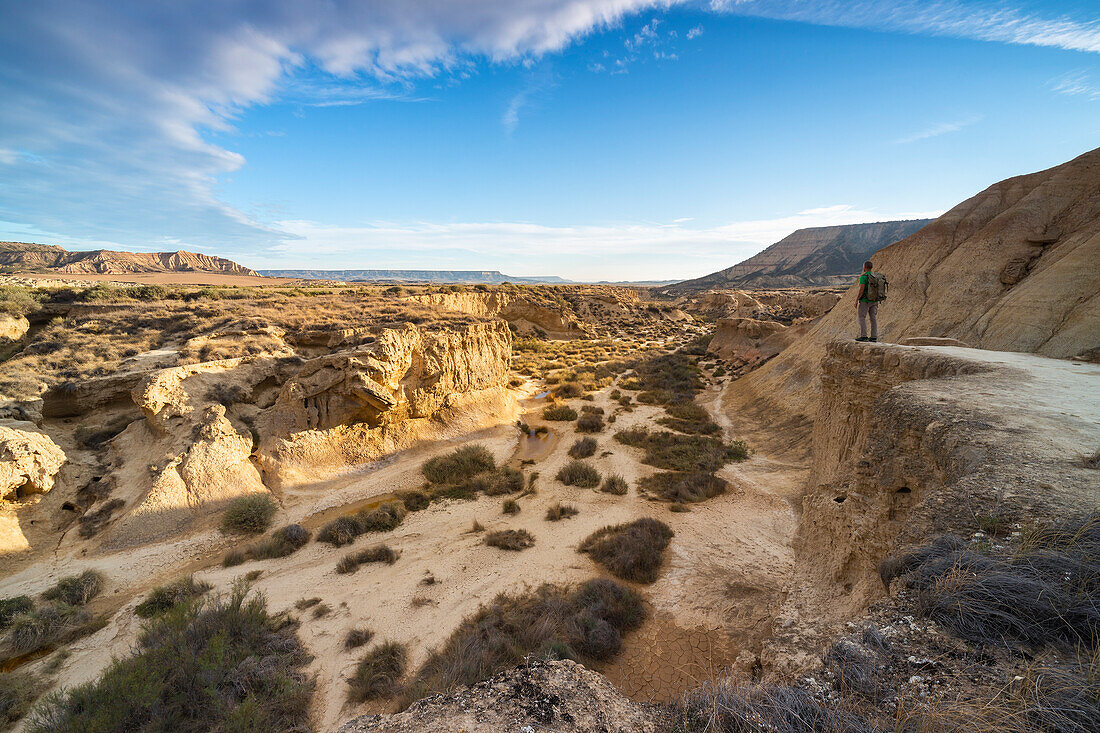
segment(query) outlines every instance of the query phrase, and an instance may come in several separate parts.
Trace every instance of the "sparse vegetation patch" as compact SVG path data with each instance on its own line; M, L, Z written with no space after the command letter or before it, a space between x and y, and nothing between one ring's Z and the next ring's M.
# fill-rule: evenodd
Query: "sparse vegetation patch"
M578 460L573 460L560 469L556 477L558 481L569 486L576 486L582 488L594 488L599 485L601 478L599 471L588 463Z
M642 518L629 523L603 527L586 538L578 547L578 552L585 553L601 564L618 577L635 582L652 583L657 579L664 550L673 536L672 530L664 523L652 518Z
M257 493L239 497L231 501L223 514L221 526L224 532L258 534L267 530L277 510L277 506L271 496L265 493Z

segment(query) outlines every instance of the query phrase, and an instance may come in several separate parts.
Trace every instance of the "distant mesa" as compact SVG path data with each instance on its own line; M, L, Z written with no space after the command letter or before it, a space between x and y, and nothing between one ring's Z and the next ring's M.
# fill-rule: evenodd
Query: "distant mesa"
M258 270L259 275L281 278L329 280L351 282L397 282L443 284L476 284L529 283L562 284L570 282L558 276L535 277L521 277L506 275L498 271L398 270L323 270L277 269L275 270Z
M933 220L922 219L807 228L798 230L754 256L727 269L699 278L678 283L663 289L664 294L685 295L712 289L760 289L792 287L848 285L871 254L918 231Z
M230 260L215 256L183 251L154 253L128 252L105 250L81 251L69 251L57 245L11 242L0 242L0 271L11 273L99 274L118 275L141 273L182 272L200 272L247 276L257 276L255 271Z

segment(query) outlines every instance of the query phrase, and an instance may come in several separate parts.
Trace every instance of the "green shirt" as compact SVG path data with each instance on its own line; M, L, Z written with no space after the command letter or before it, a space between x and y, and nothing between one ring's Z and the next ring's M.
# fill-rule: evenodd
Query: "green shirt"
M860 276L858 281L860 285L865 286L868 284L868 272L863 272ZM871 300L866 297L861 297L858 301L865 303L871 303L876 302ZM866 289L864 287L864 293L866 293Z

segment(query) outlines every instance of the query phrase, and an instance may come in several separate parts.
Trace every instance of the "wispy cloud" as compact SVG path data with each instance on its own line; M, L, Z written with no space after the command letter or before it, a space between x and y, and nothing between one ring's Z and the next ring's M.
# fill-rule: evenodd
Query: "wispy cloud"
M1067 9L1056 16L1044 15L1000 2L947 0L864 0L858 3L835 0L710 0L710 7L717 11L834 26L850 27L924 35L937 35L986 41L1050 47L1100 54L1100 20L1095 12L1089 12L1089 3L1081 3L1075 14Z
M700 36L704 33L704 29L702 25L698 25L689 29L686 33L687 39L691 40L696 38Z
M897 144L907 144L959 131L976 123L984 119L979 115L976 115L950 122L940 123L933 125L911 135L900 138L894 141Z
M1069 96L1076 96L1095 101L1100 100L1100 85L1093 81L1085 71L1074 71L1056 78L1050 82L1051 89L1057 93Z

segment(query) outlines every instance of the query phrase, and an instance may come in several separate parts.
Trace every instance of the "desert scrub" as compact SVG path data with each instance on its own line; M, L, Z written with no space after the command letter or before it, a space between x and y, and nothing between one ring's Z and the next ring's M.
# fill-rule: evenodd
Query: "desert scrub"
M279 558L288 556L306 545L311 537L310 532L299 524L291 524L274 531L269 537L251 545L247 551L248 556L258 560Z
M431 483L438 484L457 483L470 478L480 473L494 470L496 466L491 452L483 446L475 444L461 447L448 454L431 458L423 464L421 471L425 478Z
M616 432L615 440L625 445L641 448L645 451L643 462L659 468L677 471L698 471L713 472L730 462L746 460L749 456L749 449L743 441L735 441L729 444L712 437L696 435L682 435L666 431L654 432L639 428Z
M407 511L412 512L420 511L427 508L430 504L431 498L426 492L415 490L411 490L398 493L398 498L402 501Z
M16 653L25 654L79 637L94 630L90 614L84 609L60 602L35 607L28 611L15 616L11 622L8 634L8 643Z
M277 510L277 506L273 499L267 493L256 493L232 499L222 516L221 528L226 533L239 533L258 534L267 530Z
M484 539L484 543L490 546L512 551L520 551L528 548L534 545L535 539L527 530L521 529L508 529L489 532Z
M558 405L552 405L544 408L542 415L543 418L550 421L570 421L575 420L579 417L577 411L567 405L560 404Z
M307 730L310 726L309 710L315 682L302 671L310 658L295 634L295 625L286 615L269 616L263 596L247 594L239 585L228 599L178 606L144 628L130 657L113 661L97 679L50 696L32 715L27 729L33 733L54 733L58 731L94 731Z
M581 384L573 381L560 383L554 390L554 395L560 399L570 399L579 397L584 394L584 389Z
M372 510L362 510L352 515L343 516L329 522L318 532L316 540L338 546L349 544L364 533L389 531L400 525L406 515L405 504L401 501L390 501Z
M596 439L589 437L585 437L575 441L568 451L568 455L572 458L577 459L588 458L595 454L597 447L597 443Z
M587 537L578 547L578 552L587 554L619 578L635 582L652 583L657 579L664 551L673 535L672 530L664 523L652 518L643 518L628 523L603 527Z
M374 632L366 628L360 629L352 629L347 632L344 642L344 646L346 650L354 649L364 645L372 640L374 636Z
M575 506L567 504L561 504L560 502L551 505L547 510L545 518L548 521L557 521L577 515L579 511Z
M588 463L578 460L573 460L560 469L556 476L557 480L566 485L584 488L594 488L599 485L601 478L599 471Z
M603 419L600 415L591 413L585 413L577 420L576 431L583 433L590 433L601 432L604 428L604 423Z
M380 644L368 652L359 662L349 681L348 701L355 703L360 703L368 700L396 695L400 691L399 684L405 673L408 655L406 645L388 641Z
M520 470L506 466L500 468L492 474L489 483L483 490L487 496L494 496L518 492L523 489L525 481L523 474Z
M639 483L642 490L663 500L681 504L704 501L724 493L727 487L727 482L712 473L699 471L695 472L663 472L641 479Z
M0 599L0 632L8 628L16 616L31 611L34 607L34 600L25 595L21 595L4 599Z
M414 677L402 701L404 705L428 695L474 684L520 663L528 656L544 659L569 659L588 665L611 659L621 648L623 634L638 627L646 616L641 596L610 579L590 580L573 590L562 586L545 584L534 590L515 595L501 594L463 621L442 647L432 652Z
M506 499L502 505L502 510L503 514L512 515L520 513L520 505L513 499Z
M149 618L163 614L181 604L190 602L201 596L212 588L210 584L203 582L196 582L191 575L166 585L155 587L140 604L135 607L135 614L143 618Z
M343 574L353 573L359 569L361 564L380 563L394 564L400 556L400 552L382 544L345 555L336 566L336 572Z
M102 573L88 569L77 575L64 577L59 580L57 584L42 593L42 599L56 601L72 606L81 606L85 605L102 591L105 578Z
M721 431L720 426L713 421L706 409L693 402L683 402L664 407L668 416L657 419L658 424L683 433L709 435L718 435Z
M624 495L628 492L629 486L625 478L617 474L608 474L600 488L600 492L616 495Z
M29 712L35 700L48 688L48 684L38 675L22 672L7 672L0 675L0 725L9 726L21 719Z

